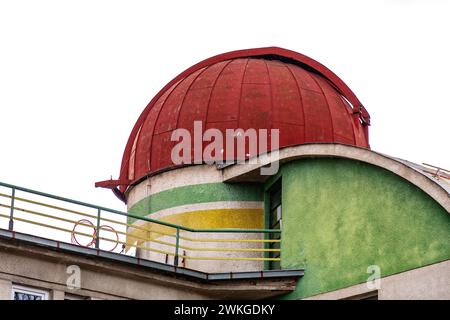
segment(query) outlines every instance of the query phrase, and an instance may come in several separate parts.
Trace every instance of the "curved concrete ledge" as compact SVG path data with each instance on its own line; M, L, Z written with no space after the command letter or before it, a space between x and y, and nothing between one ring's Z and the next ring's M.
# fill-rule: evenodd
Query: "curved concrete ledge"
M450 196L448 191L434 179L395 158L363 148L339 144L309 144L284 148L279 151L279 157L280 165L292 161L303 158L314 157L337 157L351 159L374 165L392 172L410 182L418 187L430 196L450 213ZM260 169L265 166L270 165L273 161L269 155L260 156L257 164L235 164L223 168L222 173L224 182L263 181L269 177L260 174Z

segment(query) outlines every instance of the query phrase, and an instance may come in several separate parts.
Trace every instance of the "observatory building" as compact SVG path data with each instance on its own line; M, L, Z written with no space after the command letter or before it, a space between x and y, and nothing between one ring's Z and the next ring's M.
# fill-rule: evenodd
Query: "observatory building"
M0 245L0 297L11 296L20 289L48 293L48 297L88 297L102 299L190 298L371 299L450 299L450 172L442 168L417 164L371 150L369 140L370 115L354 93L336 74L318 62L302 54L277 47L271 47L228 52L202 61L184 71L163 87L150 102L137 120L127 141L118 178L97 182L95 186L111 189L128 207L125 213L4 184L12 193L3 192L6 200L3 205ZM47 211L18 206L20 202L55 210L57 237L21 231L17 224L33 224L34 219L21 217L19 213L53 215ZM76 264L91 282L83 279L77 288L66 289L67 276L64 267ZM18 196L15 191L70 203L69 208ZM28 275L24 261L30 264L45 264L48 271ZM72 206L83 206L92 211L79 219L66 216L86 212ZM56 224L39 221L39 228L50 228ZM44 254L38 256L23 254L36 250ZM174 154L182 157L182 162L174 161ZM180 134L190 137L188 141L180 138ZM186 147L178 153L181 142ZM107 277L107 286L100 281Z

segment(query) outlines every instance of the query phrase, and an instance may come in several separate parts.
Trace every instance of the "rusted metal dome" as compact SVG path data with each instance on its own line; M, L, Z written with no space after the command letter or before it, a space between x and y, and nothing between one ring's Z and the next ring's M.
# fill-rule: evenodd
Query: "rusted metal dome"
M171 160L171 149L177 143L171 141L172 132L179 127L192 131L194 121L201 121L204 129L217 128L225 133L225 129L269 129L276 128L280 130L279 148L308 143L339 143L369 148L368 129L370 118L368 113L350 89L331 71L316 61L299 53L275 47L270 47L229 52L205 60L184 71L165 86L150 102L137 121L132 131L124 152L119 179L98 184L98 186L118 187L122 193L129 184L154 173L175 167Z

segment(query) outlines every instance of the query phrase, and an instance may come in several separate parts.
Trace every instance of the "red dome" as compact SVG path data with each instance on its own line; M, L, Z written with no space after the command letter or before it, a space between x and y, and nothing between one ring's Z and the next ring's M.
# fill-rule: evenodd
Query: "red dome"
M170 142L172 131L178 128L184 128L193 131L193 122L197 120L202 121L203 129L216 128L221 130L243 128L267 129L276 128L280 130L280 148L288 146L310 143L340 143L369 148L367 129L369 122L369 115L353 93L335 74L319 63L299 53L275 47L265 48L235 51L210 58L186 70L165 86L152 100L140 116L128 140L121 166L120 179L114 185L119 185L122 192L126 189L127 185L152 173L175 167L171 160L171 149L177 142Z

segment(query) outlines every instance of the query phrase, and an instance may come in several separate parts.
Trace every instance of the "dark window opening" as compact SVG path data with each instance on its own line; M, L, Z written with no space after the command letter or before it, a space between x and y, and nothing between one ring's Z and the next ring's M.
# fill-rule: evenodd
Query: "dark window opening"
M353 296L348 297L341 300L378 300L378 291L371 291L373 292L369 292Z
M276 229L281 230L282 226L282 199L281 180L278 180L271 188L269 191L269 229ZM280 249L281 239L281 233L269 233L269 239L278 241L274 242L269 242L268 249ZM269 269L274 270L281 269L280 261L269 261ZM269 258L277 258L277 259L281 257L279 251L269 251Z

